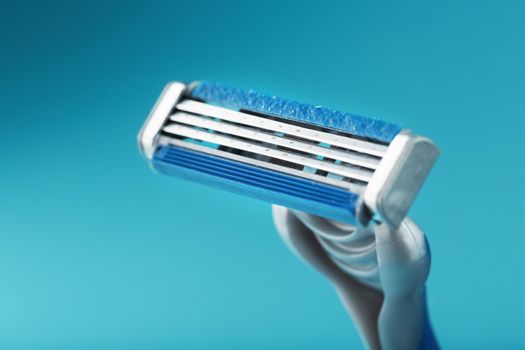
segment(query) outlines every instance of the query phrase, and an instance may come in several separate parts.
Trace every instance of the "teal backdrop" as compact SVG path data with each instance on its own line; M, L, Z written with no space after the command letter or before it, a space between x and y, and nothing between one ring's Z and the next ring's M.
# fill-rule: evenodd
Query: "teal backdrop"
M285 1L0 1L0 11L0 349L360 349L360 338L328 282L289 253L273 227L269 204L152 173L139 154L136 143L137 132L165 83L171 80L212 80L394 121L434 139L443 153L410 213L427 233L433 252L428 301L435 330L444 349L500 349L525 347L524 217L525 3L521 1L441 1L437 2Z

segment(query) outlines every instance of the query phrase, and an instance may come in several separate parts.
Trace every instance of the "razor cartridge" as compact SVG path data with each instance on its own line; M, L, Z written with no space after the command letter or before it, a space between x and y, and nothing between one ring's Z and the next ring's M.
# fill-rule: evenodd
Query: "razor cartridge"
M407 213L416 195L439 154L438 148L427 138L415 135L395 124L376 119L338 111L328 108L285 99L248 90L237 89L210 82L196 82L186 85L177 81L167 85L152 110L138 136L139 147L155 171L187 179L338 221L366 226L371 222L384 222L396 229Z

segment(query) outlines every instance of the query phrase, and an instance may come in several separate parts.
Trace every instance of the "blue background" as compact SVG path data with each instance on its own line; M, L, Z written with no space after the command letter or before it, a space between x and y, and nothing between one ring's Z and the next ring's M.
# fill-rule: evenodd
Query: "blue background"
M283 245L273 227L268 204L152 173L138 153L135 136L166 81L208 79L398 122L433 138L443 153L410 213L427 232L433 251L433 265L429 285L429 306L437 334L444 348L516 348L525 346L524 249L523 215L525 76L525 3L520 1L426 2L326 2L284 1L252 3L247 1L147 2L120 1L0 2L0 348L7 349L190 349L213 348L242 349L337 349L361 347L359 337L329 284L311 269L301 264Z

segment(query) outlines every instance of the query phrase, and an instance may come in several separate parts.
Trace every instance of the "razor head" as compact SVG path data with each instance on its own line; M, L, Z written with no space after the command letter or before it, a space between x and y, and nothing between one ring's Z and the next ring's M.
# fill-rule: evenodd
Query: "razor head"
M395 229L406 215L416 195L440 152L429 139L415 135L397 125L380 120L271 96L248 90L235 89L211 82L196 82L188 85L178 82L167 84L139 134L139 147L153 168L159 172L199 182L313 214L352 224L368 225L372 220L384 222Z

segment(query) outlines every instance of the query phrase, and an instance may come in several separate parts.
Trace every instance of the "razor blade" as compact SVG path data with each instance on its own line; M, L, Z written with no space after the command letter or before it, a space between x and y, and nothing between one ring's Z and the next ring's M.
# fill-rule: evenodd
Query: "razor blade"
M338 221L366 226L372 222L384 222L396 229L406 215L423 183L439 154L437 147L427 138L417 135L395 124L376 119L338 111L328 108L285 99L248 90L237 89L210 82L196 82L189 84L174 82L167 85L152 110L138 136L139 147L153 168L158 172L187 179Z

